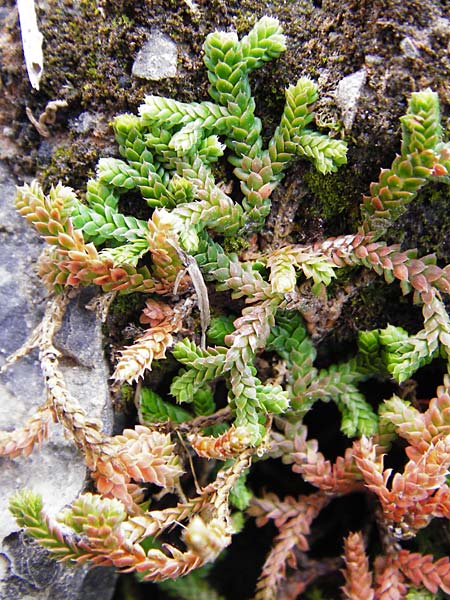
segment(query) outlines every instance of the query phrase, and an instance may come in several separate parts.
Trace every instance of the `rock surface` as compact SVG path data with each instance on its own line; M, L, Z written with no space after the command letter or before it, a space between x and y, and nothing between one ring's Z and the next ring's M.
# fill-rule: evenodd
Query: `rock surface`
M342 119L346 131L350 131L357 112L358 102L367 77L367 71L363 68L352 74L345 77L339 81L335 93L335 99L341 111Z
M74 568L59 564L49 558L46 552L21 534L7 507L9 497L17 490L28 487L42 494L46 508L53 515L75 498L85 487L86 469L81 456L71 441L65 437L60 425L52 425L48 441L28 458L0 459L0 600L82 600L108 600L114 592L115 576L110 569L96 569L88 572L86 567ZM0 307L0 364L25 341L42 316L46 294L34 271L34 264L41 250L41 243L30 227L17 214L14 208L15 182L4 165L0 163ZM65 357L60 362L70 390L89 414L103 419L105 432L112 430L112 410L109 406L108 371L103 356L100 324L93 313L83 308L89 299L89 290L85 290L70 303L62 328L55 341ZM21 425L44 400L44 386L37 355L33 354L10 367L0 379L0 430L11 430Z
M147 40L138 53L132 67L132 74L137 77L155 81L176 76L177 66L177 49L176 45L169 37L158 30L153 30Z

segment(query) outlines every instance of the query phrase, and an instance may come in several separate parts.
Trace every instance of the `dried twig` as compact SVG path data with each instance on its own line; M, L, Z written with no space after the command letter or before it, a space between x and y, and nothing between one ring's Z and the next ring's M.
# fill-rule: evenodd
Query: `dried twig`
M39 84L43 69L43 53L42 49L43 37L38 28L34 0L17 0L19 14L22 42L27 71L30 82L34 89L39 90Z
M64 100L54 100L49 102L48 102L43 113L42 113L37 120L28 106L26 108L27 117L42 137L50 137L50 132L47 126L47 124L55 124L57 109L67 107L68 103Z

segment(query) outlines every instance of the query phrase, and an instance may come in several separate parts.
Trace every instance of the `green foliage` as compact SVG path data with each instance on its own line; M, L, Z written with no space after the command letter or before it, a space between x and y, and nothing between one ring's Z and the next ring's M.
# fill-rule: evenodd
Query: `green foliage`
M196 393L206 382L212 381L218 377L223 373L225 366L224 357L225 359L226 349L221 347L204 350L198 347L186 338L175 345L173 351L174 357L179 361L189 366L188 370L181 370L177 376L172 381L170 392L177 400L177 402L193 402Z
M211 570L211 566L207 565L182 578L174 580L167 580L158 584L158 587L175 600L224 600L224 597L217 592L210 583L207 578Z
M358 366L362 371L379 375L387 372L400 383L412 376L418 369L430 362L439 355L439 347L436 335L426 329L413 336L409 335L407 331L400 327L388 325L385 329L359 332L359 343Z
M357 360L359 369L363 372L370 374L384 374L386 370L386 364L385 357L382 352L382 348L380 338L380 330L372 330L370 331L358 331L358 351Z
M228 423L222 422L223 423L218 423L203 428L203 434L207 436L217 437L229 430L229 426Z
M291 401L291 407L302 414L306 413L315 401L307 395L306 391L317 374L317 370L314 366L316 351L311 339L308 335L302 317L297 313L279 312L276 317L276 325L272 329L268 342L267 349L276 351L279 356L285 361L288 369L287 380L287 388L290 393Z
M314 366L315 350L297 313L286 313L288 295L296 295L299 272L306 278L315 294L322 295L345 262L373 268L389 282L399 278L403 292L422 292L428 283L438 279L434 257L424 257L420 272L414 250L393 261L381 248L381 257L365 247L348 249L346 259L327 251L327 247L291 246L278 249L257 261L241 262L236 254L226 252L212 237L244 237L261 228L270 209L270 196L293 157L307 157L321 174L331 173L346 162L346 143L313 130L314 106L318 98L318 85L304 76L285 90L285 103L278 126L264 149L262 131L248 75L285 51L285 39L277 19L262 17L242 40L233 32L212 32L204 42L204 62L208 72L210 101L188 103L149 94L136 115L118 115L112 123L121 158L110 157L99 160L95 179L89 180L84 204L71 189L58 186L46 196L38 185L19 187L16 206L55 249L43 262L43 278L56 289L69 285L99 284L105 291L166 293L172 290L184 268L194 257L203 277L221 291L230 291L234 299L245 297L250 304L240 318L222 317L214 319L207 333L212 347L200 348L187 339L175 343L172 355L185 366L172 381L170 391L178 402L193 402L196 415L209 415L216 409L209 384L223 377L229 390L228 399L238 426L248 426L255 444L261 443L266 416L292 410L304 415L318 399L336 402L342 414L342 431L348 435L369 434L376 428L376 417L357 387L359 380L388 372L400 383L437 355L450 338L450 329L437 300L431 313L425 316L425 328L413 337L391 326L382 331L360 333L358 357L320 371ZM447 176L449 148L443 141L437 94L427 90L411 96L406 116L402 117L402 146L390 169L384 169L362 204L362 232L369 232L367 244L401 215L422 186L433 179ZM275 351L287 364L286 386L261 382L255 363L259 351ZM158 419L184 420L188 416L149 391L142 392L141 417L150 423ZM238 204L216 181L214 164L225 154L241 187L242 201ZM120 199L130 192L140 195L147 210L153 210L150 222L119 212Z
M438 600L443 597L440 593L436 594L430 591L429 591L422 587L423 588L410 588L406 595L406 600Z
M291 407L302 414L308 411L316 400L327 401L331 400L335 402L342 414L341 429L347 436L362 435L371 435L377 428L377 418L369 404L365 400L363 394L358 391L356 384L366 377L355 359L332 366L328 369L317 370L314 366L316 355L315 349L299 314L293 315L283 313L277 316L276 325L272 330L267 349L274 350L284 359L289 370L288 381L288 389L291 394Z
M421 367L429 363L438 353L438 346L431 350L426 338L422 339L415 337L409 336L408 332L401 328L401 327L390 326L380 331L380 342L383 351L387 369L397 381L401 382L407 379Z
M60 559L88 560L146 572L144 579L172 578L214 558L231 537L231 517L242 527L243 513L230 514L230 504L240 511L256 509L245 480L252 452L261 456L273 450L315 486L332 497L360 487L363 478L369 491L386 485L371 444L388 447L396 432L411 440L425 423L417 409L395 395L380 407L380 422L358 386L369 378L394 378L399 384L440 354L450 366L450 320L440 295L450 291L449 269L440 269L434 256L419 258L417 252L377 240L404 213L421 188L433 180L449 181L450 145L443 140L437 95L429 90L413 94L402 120L402 148L389 169L384 169L361 204L362 222L357 233L307 245L284 245L246 261L233 251L263 227L271 206L270 197L294 157L307 158L321 176L332 173L346 163L347 143L314 130L314 105L318 99L318 85L304 76L288 87L279 124L265 146L248 75L285 51L285 39L277 19L262 17L242 40L232 32L214 32L207 37L203 48L211 101L187 103L153 95L147 96L136 115L122 114L112 122L121 157L101 158L82 202L71 189L58 184L46 195L37 183L18 188L16 207L51 247L41 260L40 275L53 291L93 283L107 292L158 294L169 299L166 306L156 301L148 332L126 351L138 362L140 375L169 350L182 367L170 383L170 393L178 404L191 403L192 412L172 403L144 385L140 391L139 412L142 423L171 423L167 428L185 436L199 457L233 459L218 473L217 486L206 484L199 498L186 499L180 482L180 504L148 515L145 504L134 506L134 482L152 482L153 468L146 438L156 434L153 447L174 463L162 466L162 481L178 479L182 468L170 434L162 434L163 427L140 427L107 442L108 462L103 457L98 430L90 437L76 421L74 437L90 463L102 490L117 499L85 494L59 517L73 533L69 536L43 514L41 498L26 491L11 500L11 511L21 526ZM398 279L403 294L412 292L423 313L423 329L412 335L396 326L358 333L358 353L332 364L316 361L314 310L340 309L340 298L332 295L340 281L337 271L354 267L370 269L390 283ZM347 437L362 437L333 466L319 453L317 441L308 439L303 417L317 401L334 402L341 413L340 429ZM269 497L265 519L273 510L280 528L276 550L293 557L286 524L293 524L309 500L289 498L281 502ZM160 584L166 592L182 599L220 598L199 570L180 580ZM209 290L202 279L241 302L241 316L215 316L208 329ZM189 277L194 286L201 318L201 343L180 336L192 307ZM153 534L182 523L181 549L153 544ZM241 193L230 195L221 180L225 170L216 164L222 156L230 163ZM218 379L227 391L228 409L213 417L217 409L214 393ZM31 442L22 440L30 433L27 429L13 444L13 453L27 452L42 434L40 429ZM308 520L296 523L295 545L307 549ZM379 496L383 502L404 481L396 473L392 487ZM130 216L121 212L139 197L142 201ZM446 425L435 418L433 435L441 434ZM278 576L286 561L273 558ZM116 311L125 311L128 305L117 303ZM70 422L63 406L61 422ZM143 547L132 546L142 534ZM395 523L385 528L397 536ZM408 597L424 597L410 589ZM332 313L324 328L334 324ZM434 453L444 445L438 440ZM115 442L121 449L114 455ZM322 597L312 590L310 597Z
M41 523L41 514L43 507L42 497L40 495L28 490L23 490L10 499L9 508L10 511L21 527L35 527L38 533L38 528Z
M405 212L407 204L413 201L419 191L424 185L437 176L448 176L448 144L442 144L442 130L440 120L439 102L437 94L428 89L412 94L409 102L407 114L401 118L402 126L402 139L401 154L395 158L390 169L383 169L380 176L379 182L372 183L370 189L370 196L365 197L362 209L362 213L366 230L382 232Z
M204 386L197 391L194 395L193 402L195 414L198 416L202 415L205 416L210 415L214 413L216 409L216 405L214 399L214 393L210 386Z
M363 395L355 385L364 378L359 369L356 361L353 359L346 362L333 365L327 369L323 369L318 373L316 381L312 384L313 396L324 401L333 400L342 414L341 429L343 433L349 437L357 435L373 435L377 429L378 419L372 408L365 399Z
M442 131L438 95L429 90L414 93L409 101L407 114L401 118L402 130L402 154L405 154L434 148L442 142Z
M230 334L234 331L234 318L223 315L219 317L213 317L207 332L207 336L210 343L218 345L225 345L225 337Z
M230 503L241 512L248 508L251 499L253 494L246 484L248 472L244 472L235 484L232 489L230 493Z
M320 295L336 276L337 266L331 261L327 257L318 255L310 251L306 252L302 249L297 250L293 248L289 251L282 249L281 251L275 252L269 260L268 265L271 269L270 279L273 291L282 294L292 293L296 288L297 274L296 269L301 270L307 279L312 279L314 283L312 290L316 295Z
M181 423L192 418L192 415L187 411L166 401L149 387L142 386L141 390L139 408L142 423L151 423L171 421L173 423Z
M234 534L240 533L244 528L245 526L246 520L245 515L242 511L237 511L233 513L232 514L230 519Z
M279 312L276 317L276 324L272 329L267 344L267 349L276 351L288 363L288 367L292 367L295 363L302 363L314 361L316 354L311 338L308 335L302 318L299 313Z
M24 528L27 534L36 540L47 549L55 558L62 559L74 558L78 553L71 543L71 540L58 533L53 529L44 515L42 497L31 490L23 489L10 498L9 505L9 509L20 527Z
M134 387L129 384L123 384L120 389L121 396L122 400L125 404L132 403L134 399L135 392L134 391Z
M188 103L149 95L139 110L139 115L123 114L114 119L113 126L121 158L110 157L99 160L95 179L88 181L85 204L72 192L51 194L45 200L40 189L19 188L18 206L49 243L55 244L56 248L43 269L44 278L50 286L59 291L63 285L98 284L106 291L129 291L163 292L167 282L173 282L182 266L175 258L174 246L191 254L197 251L205 229L228 237L244 235L261 228L270 209L270 195L280 180L289 161L296 156L304 156L312 160L321 172L332 171L345 162L346 144L308 129L314 118L312 107L318 96L316 84L304 77L286 90L286 101L280 124L264 150L261 121L255 115L255 104L250 87L248 73L280 55L285 47L280 25L276 19L264 16L241 41L232 33L216 32L207 37L204 47L204 59L211 85L209 91L214 102ZM241 183L242 205L237 203L216 183L213 166L223 153L228 148L227 158L234 166L234 173ZM118 207L120 199L131 192L139 194L147 206L161 212L154 212L151 226L145 220L123 214ZM306 276L327 284L331 275L323 269L320 257L317 264L300 267L311 271ZM63 215L72 221L55 236L49 231ZM149 270L137 270L138 263L150 252L154 261ZM37 208L38 203L46 205L46 214ZM161 251L171 259L161 263ZM102 247L100 254L91 244Z

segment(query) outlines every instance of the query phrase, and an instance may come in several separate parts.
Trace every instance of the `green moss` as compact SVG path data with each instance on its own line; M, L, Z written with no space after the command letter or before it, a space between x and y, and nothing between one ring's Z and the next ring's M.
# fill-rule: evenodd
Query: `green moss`
M379 279L375 279L372 283L363 285L358 293L350 299L343 311L342 318L338 324L336 332L332 332L338 345L340 338L345 338L361 329L374 329L380 327L385 327L390 323L394 323L410 331L420 330L421 322L421 312L419 307L410 305L409 299L399 295L399 284L389 284Z
M66 185L70 185L76 189L84 187L87 178L93 177L96 165L100 156L100 148L94 142L73 137L65 145L56 147L53 151L50 160L47 162L43 159L38 160L38 165L39 179L47 188L51 185L56 185L59 181Z
M233 237L229 238L224 238L223 243L223 247L226 253L235 253L239 254L240 253L249 247L249 242L246 238L242 237Z
M409 247L417 247L421 254L434 253L440 259L447 262L450 252L450 242L448 236L450 225L450 216L448 208L450 204L450 187L444 183L438 183L425 187L409 206L406 214L395 224L390 233L393 241L403 243Z
M137 33L132 19L125 15L117 15L114 11L102 14L95 2L84 1L77 7L53 1L49 9L41 16L43 36L46 41L46 66L42 82L42 90L51 96L55 89L62 91L65 99L73 102L83 109L92 109L97 103L103 107L117 110L126 108L126 96L123 92L124 83L123 75L131 70L131 66Z
M141 311L143 306L143 299L142 294L138 293L123 295L118 295L114 301L111 305L109 313L114 317L122 315L126 315L128 316L134 313Z
M356 228L359 218L359 203L360 195L356 188L354 174L347 168L341 168L338 173L327 175L323 175L312 169L305 173L304 177L304 181L315 198L308 208L312 216L317 216L326 220L326 224L332 233L339 233L345 230Z
M120 389L121 397L123 403L126 404L133 404L135 392L134 387L128 384L123 384Z
M323 595L323 593L318 587L314 586L305 593L305 600L329 600L328 596Z

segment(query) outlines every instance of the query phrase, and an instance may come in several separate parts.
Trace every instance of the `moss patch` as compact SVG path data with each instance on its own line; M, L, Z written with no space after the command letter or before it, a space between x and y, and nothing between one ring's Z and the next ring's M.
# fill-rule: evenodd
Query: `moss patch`
M343 168L337 173L324 176L313 169L304 174L304 180L313 197L305 200L312 215L324 219L326 231L331 235L337 235L343 231L354 230L360 217L359 212L359 203L360 197L353 173L347 168Z
M409 206L407 212L390 230L392 241L401 242L406 247L415 247L419 249L420 254L433 253L446 264L450 255L450 242L448 234L450 227L450 216L449 212L450 200L450 190L448 184L438 183L425 187Z

